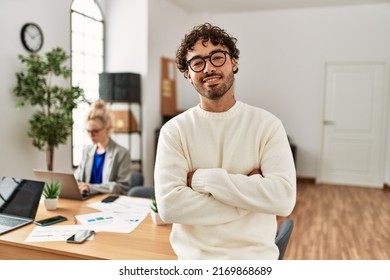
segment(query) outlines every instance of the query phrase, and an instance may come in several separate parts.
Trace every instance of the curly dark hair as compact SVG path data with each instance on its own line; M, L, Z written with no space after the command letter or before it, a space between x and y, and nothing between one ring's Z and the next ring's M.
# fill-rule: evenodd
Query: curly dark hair
M238 61L239 57L239 51L237 47L236 48L237 39L228 34L226 31L220 28L209 23L205 23L194 27L190 33L185 36L181 43L181 44L176 53L176 61L177 67L180 72L184 73L188 68L186 57L189 51L192 51L195 43L201 38L204 43L210 40L212 44L216 45L220 44L227 47L229 51L230 56ZM234 72L234 73L238 73L238 67Z

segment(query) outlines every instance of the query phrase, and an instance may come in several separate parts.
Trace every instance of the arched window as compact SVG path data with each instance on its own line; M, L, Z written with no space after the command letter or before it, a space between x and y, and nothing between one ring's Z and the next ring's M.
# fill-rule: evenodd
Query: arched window
M71 7L71 56L72 78L72 85L79 86L84 89L84 93L87 99L92 102L99 98L99 73L103 72L104 68L104 24L103 15L99 6L94 0L73 0ZM89 106L86 102L85 104L79 104L78 108L74 110L73 115L74 124L72 134L72 163L74 167L78 166L81 160L83 147L90 142L88 135L84 132L86 115L89 110Z

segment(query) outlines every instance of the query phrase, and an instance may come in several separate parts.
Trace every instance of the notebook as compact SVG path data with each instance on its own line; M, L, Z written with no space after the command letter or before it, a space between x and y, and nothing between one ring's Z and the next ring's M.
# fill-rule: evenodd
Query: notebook
M36 179L42 181L49 183L53 181L57 181L61 183L61 191L59 197L61 198L77 200L85 200L93 196L93 194L87 193L81 193L78 187L78 183L73 173L65 173L43 170L34 169L33 172Z
M44 186L44 182L23 179L19 179L11 177L3 177L0 186L0 234L2 234L18 228L31 223L34 221Z

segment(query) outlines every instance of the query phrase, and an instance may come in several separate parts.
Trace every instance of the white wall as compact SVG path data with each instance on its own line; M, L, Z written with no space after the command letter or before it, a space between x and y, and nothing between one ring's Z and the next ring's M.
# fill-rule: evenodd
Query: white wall
M147 53L148 49L147 40L148 36L147 29L148 19L147 14L148 2L144 0L112 0L106 2L106 7L104 11L105 18L106 32L105 42L106 48L106 56L105 71L110 72L131 72L138 73L144 76L147 71Z
M69 53L70 47L70 15L69 15L71 0L54 1L48 0L31 1L27 0L1 0L0 5L0 31L2 35L0 49L0 110L2 117L0 124L0 176L13 176L33 179L32 168L46 168L45 152L40 152L32 146L31 141L27 134L29 127L28 121L31 115L31 110L27 107L18 112L15 107L17 101L12 91L16 84L16 78L15 73L21 71L22 65L17 57L19 54L28 55L21 44L20 31L25 22L35 22L42 28L44 35L44 44L41 52L46 52L59 45ZM54 166L56 170L71 171L71 156L70 145L62 145L55 151Z

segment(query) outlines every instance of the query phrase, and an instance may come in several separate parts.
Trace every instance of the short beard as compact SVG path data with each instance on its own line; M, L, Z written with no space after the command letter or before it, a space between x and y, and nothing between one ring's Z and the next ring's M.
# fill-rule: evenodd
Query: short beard
M226 82L225 82L221 85L216 86L211 88L207 90L198 87L194 84L195 89L197 90L200 95L210 100L218 100L222 98L231 88L233 86L234 80L234 74L232 71L227 77ZM222 79L224 78L222 75ZM204 76L201 80L203 80ZM212 75L207 75L210 76Z

